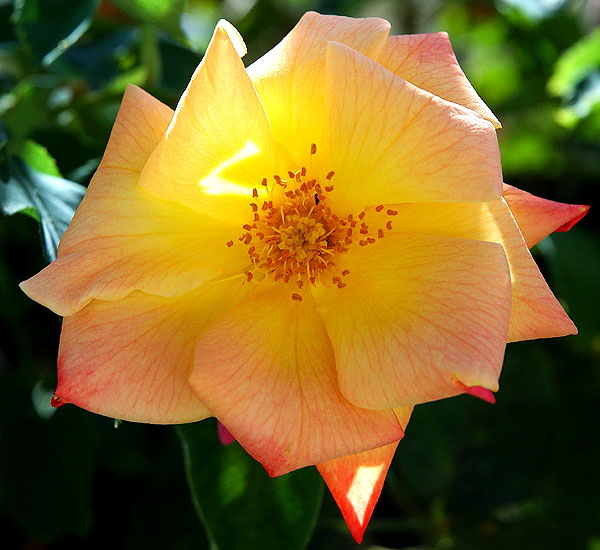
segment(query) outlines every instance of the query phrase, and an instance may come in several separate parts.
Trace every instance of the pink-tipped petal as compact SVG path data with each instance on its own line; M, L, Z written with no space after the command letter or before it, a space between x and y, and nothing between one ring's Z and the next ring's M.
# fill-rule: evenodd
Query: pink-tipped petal
M301 302L291 299L294 288L282 283L256 289L246 300L215 323L203 337L197 349L195 367L190 378L192 388L217 418L223 422L236 440L274 476L302 467L387 444L401 439L403 432L393 412L365 410L354 406L343 397L337 385L334 353L322 322L308 293Z
M375 18L353 18L318 14L314 12L307 12L281 43L248 67L248 72L260 97L270 121L275 138L286 146L296 161L300 162L310 152L311 143L319 144L325 119L325 55L328 42L335 41L346 44L357 51L374 58L383 51L391 26L386 20Z
M342 258L340 268L349 270L344 289L319 287L315 291L315 298L334 348L341 391L354 405L378 409L411 405L460 394L455 377L470 386L479 385L496 389L504 353L510 313L510 276L504 251L499 244L420 235L389 234L372 245L356 248Z
M93 301L80 311L64 319L58 357L58 385L55 393L63 400L98 414L130 421L168 424L198 421L212 414L187 384L187 379L193 366L196 344L206 329L222 314L237 303L249 291L244 278L236 280L208 285L178 298L165 298L134 292L125 298L116 302Z
M365 56L340 43L330 43L327 53L327 73L329 117L321 155L315 155L315 161L324 174L331 170L335 171L335 190L330 200L336 207L352 209L382 203L446 202L465 202L490 200L501 197L502 178L498 145L494 126L471 110L439 98L403 80Z
M384 50L377 61L395 74L417 86L447 100L464 106L476 112L491 123L497 128L501 127L500 123L469 82L457 61L447 34L443 32L423 34L391 36L388 41Z
M518 225L529 249L554 231L568 231L587 214L590 206L582 205L566 204L541 198L504 183L503 195Z
M491 404L496 404L496 399L494 393L490 390L481 386L466 386L461 383L457 381L458 385L464 393L471 395L478 398Z
M360 453L343 457L317 464L317 468L327 485L340 509L353 538L360 544L382 489L386 475L399 442L391 444Z

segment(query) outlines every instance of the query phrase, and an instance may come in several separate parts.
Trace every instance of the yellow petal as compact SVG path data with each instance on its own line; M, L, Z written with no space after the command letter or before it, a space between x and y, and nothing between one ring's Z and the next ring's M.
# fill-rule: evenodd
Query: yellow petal
M373 18L354 19L346 17L322 15L310 11L304 15L283 41L249 67L248 71L259 94L268 116L276 139L285 145L297 162L301 163L310 151L311 143L320 143L325 117L325 68L327 43L331 41L341 42L370 57L377 57L384 48L391 25L383 19Z
M239 271L247 264L247 257L239 247L227 248L226 243L240 234L239 226L215 220L186 207L162 200L137 186L139 172L168 125L172 111L139 88L129 87L126 92L103 160L59 246L58 259L20 286L30 297L62 315L69 315L80 309L92 299L116 300L136 289L163 296L175 296L186 292L223 273Z
M189 381L200 398L248 452L262 464L271 475L279 475L298 468L387 444L400 439L404 433L392 411L371 411L357 408L344 399L337 386L334 354L323 325L308 293L301 303L290 298L294 289L282 283L259 288L242 303L214 324L204 336L197 349L196 364Z
M201 289L176 298L163 298L136 292L116 302L93 301L82 310L64 319L59 350L57 395L63 403L72 403L87 410L110 417L139 422L162 423L180 423L196 421L211 415L210 411L192 391L187 382L193 364L196 344L209 325L220 315L236 304L249 291L242 278L224 283L206 285Z
M240 225L246 222L253 188L260 189L261 179L281 172L282 166L278 165L270 128L263 109L235 47L241 39L237 34L232 41L230 35L232 27L220 24L216 29L204 58L195 72L176 109L175 114L166 134L150 157L140 177L141 186L165 199L181 203L208 215L225 220L238 220Z
M346 456L319 464L317 468L331 492L342 513L348 527L354 539L360 544L384 484L385 478L398 444L396 442L391 444L357 454Z
M447 33L443 32L422 34L394 36L390 37L383 52L377 61L398 76L425 90L444 99L464 106L479 113L482 117L491 122L496 128L500 128L501 124L478 95L466 77L457 61L448 37Z
M341 392L356 406L375 408L402 407L455 395L461 392L457 381L468 386L478 385L496 391L504 352L510 312L510 279L504 251L499 244L419 235L389 234L374 245L356 248L342 257L340 268L350 270L344 289L317 287L314 296L334 347Z
M400 232L421 233L440 236L500 243L505 249L510 271L512 291L512 300L510 324L508 340L512 341L563 336L576 333L576 328L548 286L533 259L510 211L505 201L501 199L484 203L446 204L414 204L393 206L398 212L393 221L395 230ZM547 218L541 216L540 226L547 223Z
M346 208L385 203L426 202L461 202L490 200L501 196L502 180L498 144L493 126L471 110L436 97L397 77L370 59L341 44L330 43L328 51L327 72L329 116L323 154L314 155L316 162L321 163L321 171L334 170L336 191L330 195L332 202Z
M590 206L560 203L541 198L509 185L505 184L503 194L529 248L533 246L554 231L566 231L570 229L587 214Z

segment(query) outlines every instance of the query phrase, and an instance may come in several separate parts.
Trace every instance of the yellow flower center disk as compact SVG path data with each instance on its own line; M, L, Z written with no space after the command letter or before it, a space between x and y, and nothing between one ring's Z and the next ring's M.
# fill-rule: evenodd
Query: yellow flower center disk
M351 272L346 269L340 272L336 267L336 255L347 253L352 245L366 246L374 243L385 235L384 229L392 230L392 221L388 218L373 232L366 220L366 211L341 217L332 212L327 203L327 195L335 189L333 185L322 185L315 179L307 179L305 167L295 172L288 172L288 180L274 175L274 186L281 188L280 199L250 202L253 215L252 223L242 225L244 232L238 240L248 247L248 254L254 270L245 272L248 282L254 278L255 272L261 273L275 281L292 282L300 289L307 284L315 285L318 280L326 284L330 282L340 288L344 288L347 284L344 280ZM387 209L384 213L384 205L368 209L387 217L397 215L397 211ZM293 292L292 299L302 301L302 295ZM326 177L329 183L335 172L329 172ZM253 189L253 198L258 199L258 190ZM266 177L261 184L268 188ZM235 242L229 241L226 246L233 246Z

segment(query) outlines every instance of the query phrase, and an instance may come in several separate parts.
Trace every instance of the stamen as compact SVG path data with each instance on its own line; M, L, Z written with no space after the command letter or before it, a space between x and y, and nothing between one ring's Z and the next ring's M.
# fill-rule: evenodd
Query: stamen
M353 246L367 246L386 236L384 230L392 230L392 222L375 217L372 209L361 210L357 213L333 213L328 203L328 195L334 191L334 185L324 185L316 179L311 179L307 167L303 166L298 169L286 171L288 180L274 174L272 181L263 177L261 184L266 188L270 200L255 200L249 203L253 221L242 225L243 233L237 239L248 247L248 256L252 268L244 272L247 283L256 279L257 270L262 273L258 280L268 279L272 282L292 283L299 291L307 285L315 285L319 282L334 285L341 289L351 283L350 270L340 271L336 264L338 255L350 252ZM374 209L376 213L386 212L388 216L398 215L398 211L379 204ZM291 293L292 299L301 303L303 296L298 293ZM330 170L324 178L329 182L336 174ZM252 199L258 199L259 194L257 188L252 188ZM271 193L276 185L284 189L278 193ZM316 154L317 146L311 143L311 155ZM231 240L226 243L227 247L232 247L235 241Z

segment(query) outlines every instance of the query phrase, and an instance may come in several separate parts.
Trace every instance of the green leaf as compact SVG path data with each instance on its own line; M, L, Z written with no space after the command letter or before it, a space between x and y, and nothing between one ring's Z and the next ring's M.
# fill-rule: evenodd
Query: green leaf
M35 58L47 66L53 62L78 40L89 27L94 16L99 0L17 0L15 9L14 19L22 37L28 41Z
M557 62L552 76L548 83L548 89L550 93L556 96L560 96L567 99L575 93L576 89L581 82L593 72L597 72L600 65L600 29L596 29L571 47L563 54Z
M34 141L28 140L25 143L20 153L20 155L24 162L31 168L39 172L58 177L62 177L54 159L48 152L46 148Z
M210 420L199 423L178 426L177 431L182 441L188 479L197 513L205 525L213 549L230 550L256 548L263 550L301 550L307 546L315 526L320 507L323 491L323 483L315 468L306 468L275 478L270 478L261 465L249 456L237 442L224 446L218 441L216 424Z
M19 158L6 155L4 159L0 160L0 208L5 215L12 215L19 212L27 214L41 222L43 245L47 257L50 262L56 258L59 241L71 220L75 210L84 196L86 188L77 183L33 169ZM36 148L36 154L40 154L41 150ZM48 161L47 157L44 162Z
M185 43L185 38L180 25L181 21L181 17L185 8L186 0L114 0L111 2L131 16L141 21L155 25L165 31L174 39Z

